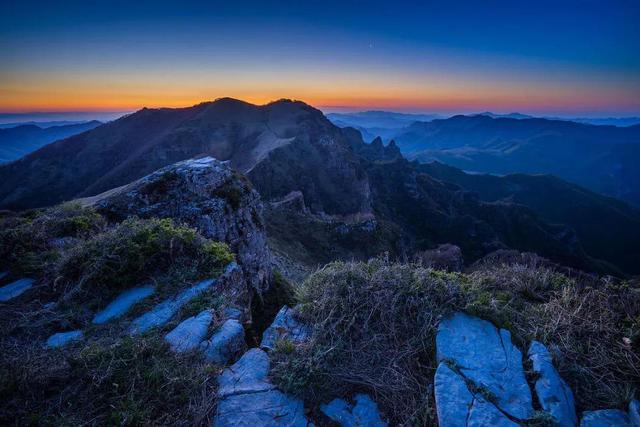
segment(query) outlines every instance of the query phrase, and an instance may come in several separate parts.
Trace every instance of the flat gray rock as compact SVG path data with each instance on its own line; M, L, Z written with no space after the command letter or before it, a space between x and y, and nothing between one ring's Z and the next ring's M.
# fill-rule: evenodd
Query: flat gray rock
M636 398L629 403L629 410L628 410L631 423L634 427L640 427L640 402Z
M259 392L229 396L218 403L218 410L213 422L214 427L256 427L260 426L283 427L307 427L309 424L304 414L303 401L289 396L277 390Z
M502 411L517 419L525 420L533 415L532 399L531 392L525 378L522 362L522 354L511 342L510 332L503 329L499 330L490 322L459 312L444 319L440 322L436 339L438 362L448 361L454 364L466 380L471 381L478 389L482 389L495 398L492 402Z
M301 400L288 396L275 388L268 380L269 368L269 359L267 354L262 350L255 348L245 353L236 363L224 370L218 379L219 386L218 393L219 400L216 415L213 421L213 427L244 427L271 426L306 427L310 424L305 417L303 404Z
M150 311L133 320L128 332L132 335L143 333L154 327L163 325L167 322L177 313L180 308L216 283L212 278L201 282L181 292L171 299L164 301L157 305Z
M467 423L468 413L474 399L473 394L469 391L463 378L452 370L446 363L440 363L436 371L434 382L436 407L440 427L466 427Z
M234 319L228 319L213 335L209 340L201 343L201 347L204 353L206 360L210 362L223 365L231 361L245 351L246 347L244 336L244 329L240 323Z
M539 375L535 383L535 390L542 408L553 416L560 427L573 427L577 425L578 421L576 414L573 394L571 390L558 373L553 364L551 355L546 347L541 343L537 341L533 341L529 347L528 356L532 363L534 372Z
M12 299L20 295L32 287L32 286L35 281L36 280L28 278L24 278L13 282L7 285L0 287L0 301L4 302Z
M261 344L261 348L271 350L275 349L276 341L279 339L287 339L295 343L299 343L307 339L310 335L310 330L308 326L301 323L296 320L293 315L293 310L287 306L283 306L276 316L272 324L264 331Z
M80 340L84 338L83 331L78 330L66 332L57 333L48 338L46 345L49 348L56 348L64 346L71 342Z
M92 322L95 324L103 324L115 318L121 317L123 315L135 304L145 298L153 294L155 290L153 286L143 286L130 289L123 292L104 309L98 313L97 313Z
M580 427L633 427L630 420L626 413L621 410L615 409L603 409L605 410L589 411L584 412L580 423Z
M270 365L269 357L264 351L257 348L253 348L248 351L234 364L222 372L218 379L218 397L222 398L237 394L254 393L261 391L273 390L276 387L268 381L268 376Z
M386 427L387 423L382 420L377 404L367 394L357 394L355 397L355 403L353 406L343 399L335 399L329 403L321 406L320 409L324 414L342 427Z
M468 419L466 426L471 427L519 427L519 424L512 421L494 405L485 400L481 395L476 395L469 411Z
M177 352L184 352L192 350L198 347L205 337L209 326L213 318L212 314L208 309L195 316L191 317L185 320L165 336L165 340L170 344L172 351Z

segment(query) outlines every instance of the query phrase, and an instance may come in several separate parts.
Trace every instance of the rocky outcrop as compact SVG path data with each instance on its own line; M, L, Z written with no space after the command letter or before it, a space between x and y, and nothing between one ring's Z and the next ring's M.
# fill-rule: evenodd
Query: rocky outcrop
M448 373L444 376L440 376L441 380L456 375L460 377L458 384L467 383L470 392L474 397L478 395L491 402L500 411L511 418L524 420L533 415L532 399L531 392L525 378L521 352L512 344L509 330L498 329L489 322L461 313L456 313L441 321L436 339L437 355L441 367L443 363L451 365L453 374ZM446 414L453 413L443 407L442 412L441 425L452 425ZM436 375L436 390L445 388ZM447 402L457 407L461 402Z
M279 339L285 339L295 343L300 343L306 340L310 335L310 331L309 327L296 320L294 316L294 310L287 306L283 306L276 316L272 324L264 331L261 344L261 348L269 350L275 349L276 343Z
M417 252L414 256L414 261L425 267L456 272L462 271L464 267L462 252L458 246L450 244L443 244L433 249Z
M262 207L258 193L254 191L248 180L235 172L227 164L210 157L184 161L168 166L129 184L83 200L84 204L92 205L110 218L120 220L129 216L170 218L196 228L205 237L227 243L236 255L246 283L261 293L268 287L270 275L270 257L266 242L265 230L261 219Z
M556 422L562 427L573 427L577 425L577 418L576 414L573 394L571 390L558 373L553 364L551 355L545 346L537 341L533 341L529 348L528 355L532 363L533 371L537 374L537 378L535 382L535 390L542 409L552 415Z

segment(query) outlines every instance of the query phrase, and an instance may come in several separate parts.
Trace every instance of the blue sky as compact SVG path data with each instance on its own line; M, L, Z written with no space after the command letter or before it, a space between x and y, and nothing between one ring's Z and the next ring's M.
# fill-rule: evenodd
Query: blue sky
M259 103L283 97L299 98L318 106L426 111L470 111L489 110L555 114L640 115L640 1L550 1L366 2L362 1L232 2L63 2L3 1L0 7L0 95L0 111L66 110L127 110L148 106L180 106L228 95Z

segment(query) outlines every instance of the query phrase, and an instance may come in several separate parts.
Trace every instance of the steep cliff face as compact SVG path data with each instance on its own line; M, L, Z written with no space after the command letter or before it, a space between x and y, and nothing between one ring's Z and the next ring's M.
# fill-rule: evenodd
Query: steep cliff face
M195 228L205 237L227 243L236 254L247 283L259 292L266 291L270 276L270 257L266 242L265 227L261 218L262 212L262 205L258 194L247 179L235 172L226 164L209 157L180 162L159 170L134 182L90 198L83 199L84 204L94 206L98 211L115 220L121 220L129 216L169 218Z

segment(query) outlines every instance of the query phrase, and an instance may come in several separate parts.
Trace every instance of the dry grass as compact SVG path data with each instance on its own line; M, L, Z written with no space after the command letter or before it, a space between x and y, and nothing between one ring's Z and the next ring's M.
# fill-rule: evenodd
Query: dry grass
M509 328L523 351L533 338L547 344L554 354L561 374L573 388L579 410L621 407L636 393L640 383L640 290L628 283L594 279L581 283L549 267L536 264L485 264L469 274L444 273L414 265L394 264L379 259L364 263L333 263L313 274L300 289L301 317L313 326L314 332L310 343L275 356L274 376L282 387L315 402L324 402L333 397L361 391L373 394L393 425L434 425L436 421L432 391L435 362L435 335L439 320L451 310L463 310L492 321L499 326Z
M162 338L178 322L172 322L141 337L127 338L127 320L194 281L215 276L234 257L226 245L206 239L190 228L168 220L131 218L116 224L110 224L94 211L74 205L63 205L55 208L6 217L0 220L0 239L2 254L13 253L2 260L14 275L28 273L38 279L37 284L24 295L0 306L0 424L77 425L209 425L214 406L216 366L207 363L196 353L177 355L171 352ZM143 282L155 282L157 290L155 295L136 305L122 322L97 326L91 323L94 314L123 289ZM44 343L51 334L81 328L85 334L84 340L61 349L45 350ZM210 290L181 309L182 318L208 308L222 306L221 296Z

